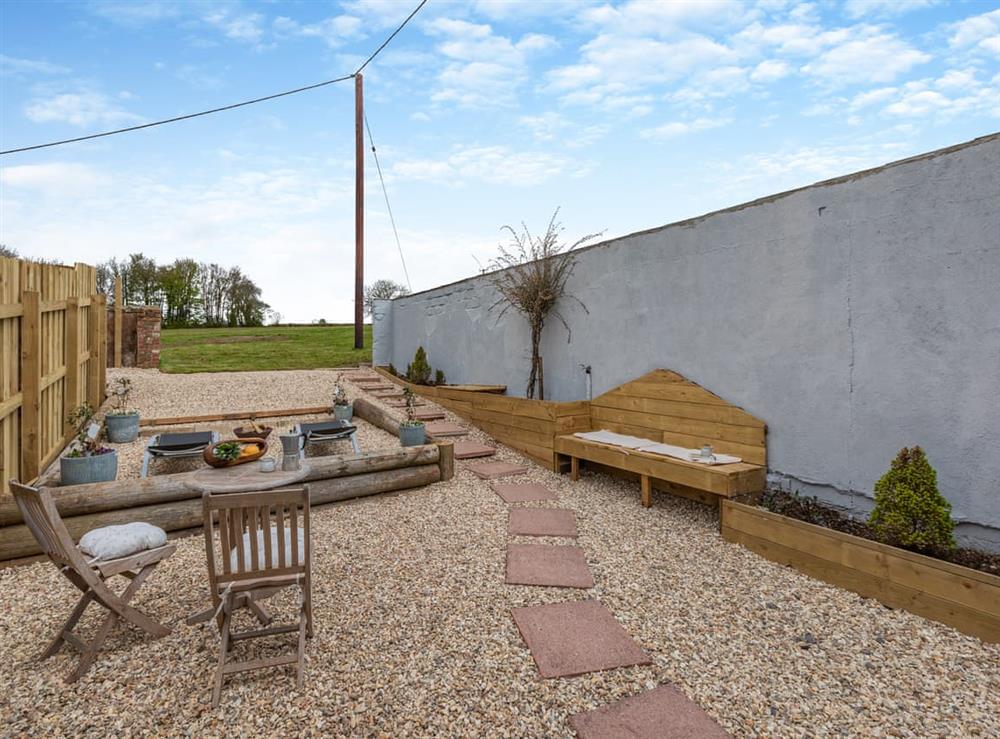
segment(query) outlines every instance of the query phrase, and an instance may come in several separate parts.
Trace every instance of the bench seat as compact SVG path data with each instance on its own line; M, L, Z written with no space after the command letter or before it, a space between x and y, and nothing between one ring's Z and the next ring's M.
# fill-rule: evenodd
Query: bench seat
M707 492L720 497L729 497L764 490L766 470L763 466L743 462L724 465L707 465L583 439L574 435L555 436L554 447L558 465L561 456L569 459L571 478L578 479L579 460L585 460L639 475L642 486L642 504L648 508L652 503L651 495L654 480L663 481L684 487Z

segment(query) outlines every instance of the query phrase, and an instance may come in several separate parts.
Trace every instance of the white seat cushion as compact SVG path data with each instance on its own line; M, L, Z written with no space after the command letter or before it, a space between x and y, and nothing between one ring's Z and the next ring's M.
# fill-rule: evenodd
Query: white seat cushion
M79 542L79 547L83 552L100 561L116 559L147 550L163 546L167 540L167 535L163 529L144 522L134 522L129 524L107 526L92 530L83 535Z
M265 569L265 555L264 532L258 529L257 536L258 557L256 569ZM277 529L273 524L270 530L272 561L272 567L278 568L279 564ZM244 557L245 569L249 571L252 561L252 553L250 536L249 532L245 532L243 536ZM304 565L305 553L304 530L298 526L297 537L298 563ZM285 566L292 566L292 552L291 531L286 529L284 534L285 540ZM237 572L239 560L238 550L234 547L231 552L231 569Z

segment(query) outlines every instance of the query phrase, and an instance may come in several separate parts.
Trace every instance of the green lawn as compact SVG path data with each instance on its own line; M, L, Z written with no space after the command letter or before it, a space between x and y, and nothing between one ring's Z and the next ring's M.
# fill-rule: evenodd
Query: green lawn
M371 361L371 325L365 325L365 349L353 350L353 325L329 325L325 326L286 327L168 329L162 330L161 341L160 370L169 373L181 373L291 369L309 369L352 365Z

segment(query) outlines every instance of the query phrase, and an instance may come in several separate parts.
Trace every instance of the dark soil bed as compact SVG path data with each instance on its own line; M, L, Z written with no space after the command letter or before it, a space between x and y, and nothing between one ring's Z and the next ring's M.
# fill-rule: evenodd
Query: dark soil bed
M805 497L777 490L767 490L759 499L742 501L791 518L874 541L878 541L864 521L851 518L843 513L818 501L814 498ZM965 548L959 548L950 553L937 555L924 552L917 552L963 566L1000 576L1000 554L985 552L980 550Z

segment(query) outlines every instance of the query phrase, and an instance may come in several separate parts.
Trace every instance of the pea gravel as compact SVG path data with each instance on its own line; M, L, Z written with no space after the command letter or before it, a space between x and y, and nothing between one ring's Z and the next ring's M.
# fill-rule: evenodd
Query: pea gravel
M197 537L178 540L178 551L149 578L135 603L175 629L160 641L118 628L88 676L71 687L61 681L75 661L70 649L41 664L32 659L76 601L72 590L48 562L0 571L1 735L262 735L571 737L568 716L667 683L675 684L734 735L778 737L833 736L1000 736L1000 649L940 625L813 580L721 540L715 511L692 502L657 493L651 510L640 507L638 486L600 475L586 475L575 485L501 446L495 459L530 464L524 480L544 483L559 494L560 501L528 504L573 509L596 586L589 591L504 585L508 506L458 461L455 479L420 489L316 508L313 519L315 636L308 645L306 688L297 693L291 673L279 670L249 673L227 680L220 709L210 709L209 692L218 641L209 628L185 626L181 619L207 604L203 542ZM598 597L654 659L654 664L565 679L541 680L510 616L510 607ZM330 397L334 373L320 371L168 376L136 371L137 404L163 415L223 410L250 386L254 399L280 406L311 405ZM277 615L291 617L294 600L277 601ZM98 615L89 613L83 628L92 634ZM538 544L546 538L511 539ZM489 440L477 430L469 438Z

